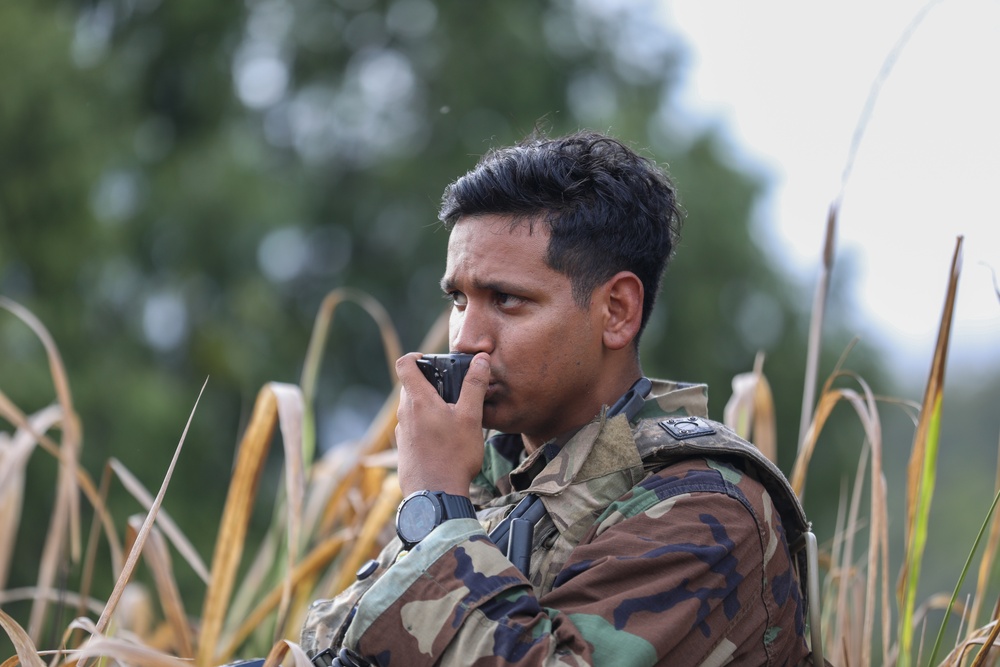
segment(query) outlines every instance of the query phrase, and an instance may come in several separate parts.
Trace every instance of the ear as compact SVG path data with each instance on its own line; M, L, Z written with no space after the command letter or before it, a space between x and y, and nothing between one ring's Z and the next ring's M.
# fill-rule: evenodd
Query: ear
M642 281L632 272L622 271L607 281L599 290L603 300L603 342L606 347L613 350L623 349L632 343L640 328L644 296Z

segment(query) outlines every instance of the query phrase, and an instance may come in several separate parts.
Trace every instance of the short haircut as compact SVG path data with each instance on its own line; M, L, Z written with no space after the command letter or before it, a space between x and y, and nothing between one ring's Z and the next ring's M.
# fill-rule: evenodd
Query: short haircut
M548 138L536 131L517 145L489 150L472 170L445 188L439 218L449 230L462 217L491 214L510 216L512 226L541 219L548 225L550 238L545 262L553 269L570 277L575 302L582 308L588 308L593 290L622 270L632 271L641 281L644 291L642 318L636 345L652 311L663 274L679 236L683 215L672 183L666 173L651 160L637 154L618 140L594 131L581 131L559 138Z

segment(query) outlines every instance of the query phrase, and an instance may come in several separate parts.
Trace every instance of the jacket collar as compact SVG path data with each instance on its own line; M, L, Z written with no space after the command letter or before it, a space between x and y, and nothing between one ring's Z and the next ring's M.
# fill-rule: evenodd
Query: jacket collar
M476 481L492 483L499 495L517 491L528 491L545 496L557 495L571 484L587 481L641 465L632 427L622 414L608 419L605 406L595 419L570 435L550 441L528 456L520 449L521 461L516 465L512 451L520 440L519 436L496 434L488 443L484 464L485 478ZM652 380L652 388L636 419L688 416L707 417L707 385L682 383L662 380Z

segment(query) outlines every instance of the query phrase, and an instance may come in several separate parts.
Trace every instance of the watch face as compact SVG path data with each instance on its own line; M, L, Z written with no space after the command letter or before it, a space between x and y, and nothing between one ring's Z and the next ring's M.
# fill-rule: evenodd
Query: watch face
M397 514L397 533L404 542L411 544L418 543L427 536L440 521L438 504L429 495L414 495L406 500Z

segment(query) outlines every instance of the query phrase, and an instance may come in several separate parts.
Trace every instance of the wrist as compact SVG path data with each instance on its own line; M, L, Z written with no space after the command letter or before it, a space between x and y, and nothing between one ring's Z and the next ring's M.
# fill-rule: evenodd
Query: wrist
M426 476L401 476L400 485L404 498L418 491L425 490L444 493L455 496L469 496L471 480L463 482L428 475Z

